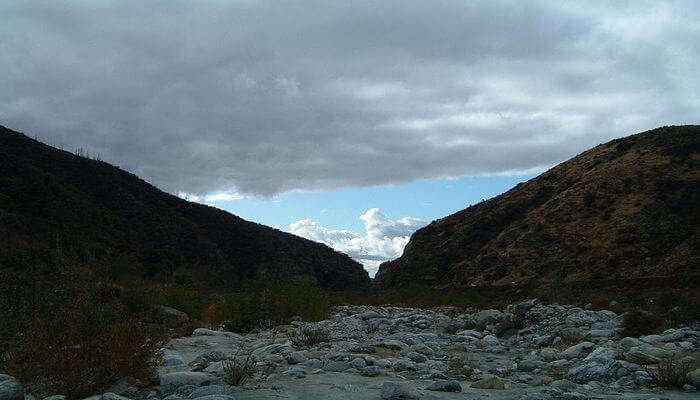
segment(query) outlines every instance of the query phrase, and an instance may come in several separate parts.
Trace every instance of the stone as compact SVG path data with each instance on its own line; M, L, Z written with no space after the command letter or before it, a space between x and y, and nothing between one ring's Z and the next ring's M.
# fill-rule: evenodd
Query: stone
M398 359L393 365L394 370L398 372L408 370L415 370L417 369L416 364L411 361L402 359Z
M306 353L301 351L296 351L298 352L285 353L284 356L286 362L291 365L299 364L304 362L307 360Z
M569 381L571 380L563 379L559 379L561 380L556 380L550 383L549 386L566 392L574 390L577 386L576 383Z
M700 368L694 369L696 370L691 371L687 374L687 378L688 382L697 388L700 389Z
M175 354L165 353L163 356L163 360L162 365L165 366L173 366L184 365L185 363L183 359L179 354Z
M388 340L383 342L382 342L377 346L393 350L400 350L407 346L406 345L400 341L396 340Z
M353 346L347 350L351 353L372 354L376 353L376 351L375 347L371 346L363 345L359 345L357 346Z
M201 372L188 372L174 372L161 375L160 379L160 383L164 390L165 391L170 391L184 385L202 386L214 380L213 376L209 374Z
M298 379L304 378L306 376L306 372L302 369L298 368L293 368L283 372L282 375L289 376Z
M456 333L455 334L455 335L460 336L468 336L476 338L480 338L479 339L483 337L483 334L477 331L473 330L463 330Z
M367 365L366 361L362 358L358 357L354 359L350 362L350 363L353 368L360 370L366 366Z
M368 311L364 313L359 315L360 318L364 320L369 320L383 317L380 314L375 311Z
M180 327L186 324L189 320L189 316L183 312L168 306L161 305L157 306L153 309L153 315L156 320L161 323L171 328Z
M350 363L345 361L332 361L323 366L323 370L329 372L342 372L351 368L352 367Z
M418 363L423 363L427 361L427 357L419 353L415 352L411 352L407 354L407 358L408 358L412 361Z
M539 369L545 368L548 364L539 360L528 359L518 362L517 365L518 370L526 372L530 372Z
M501 390L505 389L505 384L497 377L489 377L487 378L481 379L475 382L470 385L471 388L482 389L488 389Z
M383 382L381 389L381 400L403 400L416 399L419 397L417 393L404 383L394 382Z
M501 311L493 309L490 309L481 311L476 314L476 320L478 325L484 326L498 322L502 320L504 315Z
M594 348L596 344L589 342L582 342L568 348L560 353L560 357L567 359L581 358Z
M24 389L20 382L10 375L0 374L0 400L24 400Z
M552 361L558 358L559 354L559 351L555 349L551 348L544 348L542 349L541 349L539 354L544 360L548 361Z
M289 353L296 351L295 349L287 344L283 343L275 343L269 345L258 348L252 351L252 355L257 359L262 359L268 355L272 354Z
M585 362L570 369L568 373L568 378L573 381L579 383L588 383L592 381L607 383L614 381L639 369L639 366L625 361L611 360L597 360Z
M436 381L429 385L426 389L431 391L450 392L461 392L462 388L459 382L452 380L439 380L441 381Z
M360 375L368 377L375 377L379 375L380 374L380 370L378 366L374 365L372 366L367 366L361 369L360 370Z
M613 349L606 347L600 346L602 347L598 347L584 358L584 361L595 361L593 360L602 361L614 360L619 358L621 354L619 350Z
M220 351L211 351L204 353L199 356L200 357L208 362L213 362L220 361L228 359L228 355Z
M134 397L138 390L135 386L131 385L127 380L123 379L118 382L110 387L107 391L108 392L112 393L129 398Z
M481 339L481 341L484 345L491 346L498 346L500 343L499 339L495 336L493 335L488 335Z
M629 351L625 353L625 359L631 362L643 365L657 364L660 362L660 358L655 356L651 354L650 355L648 351L644 351L644 347L634 346Z

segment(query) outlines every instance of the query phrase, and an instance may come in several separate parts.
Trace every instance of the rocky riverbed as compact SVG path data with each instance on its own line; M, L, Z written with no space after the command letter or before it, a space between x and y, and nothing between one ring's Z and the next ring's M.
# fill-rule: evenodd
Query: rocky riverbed
M596 311L529 300L508 306L505 310L458 310L448 307L429 310L393 307L346 306L337 309L328 320L312 323L300 321L251 334L241 335L220 330L196 329L191 336L171 340L164 349L157 387L138 389L124 382L91 400L148 399L184 400L189 399L223 400L282 399L623 399L698 399L700 383L700 326L682 326L659 334L639 337L618 337L623 317L607 310ZM673 358L675 365L688 365L687 385L676 390L661 389L654 380L660 363ZM234 359L242 363L247 359L253 367L251 376L238 387L227 385L226 372ZM328 335L323 342L305 347L292 339L299 331L324 332ZM20 400L2 394L2 388L11 386L12 378L0 376L0 400Z

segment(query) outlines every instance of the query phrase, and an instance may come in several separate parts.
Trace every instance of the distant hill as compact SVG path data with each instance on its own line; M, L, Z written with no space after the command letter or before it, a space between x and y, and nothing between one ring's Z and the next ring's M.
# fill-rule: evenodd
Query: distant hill
M48 146L19 133L0 126L0 268L20 263L20 259L44 252L101 265L112 275L133 275L149 279L205 282L210 285L235 287L245 279L274 279L287 275L304 275L312 277L323 287L334 289L354 289L366 287L369 283L368 274L360 264L324 245L245 220L216 208L189 202L161 191L132 174L104 162L93 160Z
M700 186L700 126L675 126L656 129L599 145L498 196L436 221L414 233L400 258L381 265L375 281L380 287L391 288L416 283L436 285L491 286L544 282L565 283L588 280L637 278L692 275L700 273Z

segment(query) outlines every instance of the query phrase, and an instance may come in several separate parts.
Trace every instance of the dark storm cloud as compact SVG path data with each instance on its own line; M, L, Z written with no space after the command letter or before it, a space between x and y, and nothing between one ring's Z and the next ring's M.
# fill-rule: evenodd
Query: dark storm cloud
M48 2L5 1L0 6L0 123L67 147L84 147L172 192L204 193L226 189L266 196L294 189L323 189L402 182L420 178L525 170L555 163L591 146L614 137L665 124L698 123L700 85L695 70L700 60L699 8L695 2L473 2L439 1L369 2L288 1L184 2Z

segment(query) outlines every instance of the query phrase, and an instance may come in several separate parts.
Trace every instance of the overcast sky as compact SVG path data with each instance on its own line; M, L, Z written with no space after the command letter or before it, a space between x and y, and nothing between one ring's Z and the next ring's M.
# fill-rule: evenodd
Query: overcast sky
M603 141L663 125L698 123L700 112L700 2L694 1L321 1L5 1L0 2L0 124L67 148L83 147L172 193L187 193L202 200L216 192L214 202L250 198L271 202L298 190L322 193L336 189L407 184L422 179L529 174L555 164ZM393 215L397 222L406 215Z

